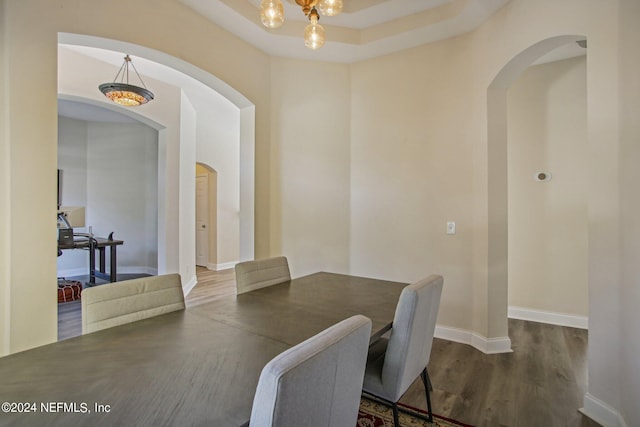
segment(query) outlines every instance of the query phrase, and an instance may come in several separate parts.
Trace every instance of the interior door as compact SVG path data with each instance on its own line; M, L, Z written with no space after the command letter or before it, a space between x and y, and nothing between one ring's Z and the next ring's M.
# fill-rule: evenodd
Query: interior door
M209 247L208 243L209 239L209 228L208 219L209 215L208 184L208 176L197 176L196 179L196 265L207 267L208 263L208 257Z

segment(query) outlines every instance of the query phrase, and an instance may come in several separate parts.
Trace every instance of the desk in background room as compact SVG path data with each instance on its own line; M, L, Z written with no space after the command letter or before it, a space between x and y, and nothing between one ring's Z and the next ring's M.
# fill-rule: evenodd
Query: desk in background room
M96 277L113 282L117 281L117 246L123 245L124 241L110 238L93 237L92 239L86 237L74 238L73 243L65 244L59 244L57 248L61 250L74 249L85 249L89 251L89 285L95 284ZM110 268L108 274L106 270L106 249L110 248ZM96 258L95 253L97 249L99 256L99 266L96 270Z

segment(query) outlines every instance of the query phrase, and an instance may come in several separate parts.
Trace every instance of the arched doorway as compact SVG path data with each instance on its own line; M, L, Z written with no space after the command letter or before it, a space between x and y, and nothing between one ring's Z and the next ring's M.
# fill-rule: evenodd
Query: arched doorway
M195 284L195 183L193 179L197 153L196 147L198 138L197 105L193 102L172 117L179 117L174 123L155 117L154 105L145 110L136 110L136 114L144 116L163 125L159 138L158 189L158 272L180 272L183 277L183 284L187 293ZM122 51L138 57L137 66L143 73L153 67L163 68L153 78L161 82L163 73L172 72L173 95L180 101L181 94L185 91L182 83L176 83L175 76L179 76L180 82L190 79L206 89L211 90L236 110L237 117L234 142L237 155L238 170L234 178L237 204L235 214L238 219L239 234L238 253L234 261L254 258L254 182L255 106L241 94L214 76L182 60L146 47L118 41L83 35L59 33L59 44L76 47L84 47L120 56ZM103 101L95 91L82 94L80 89L71 85L59 91L62 96L71 95ZM61 80L64 86L65 62L60 62ZM110 67L109 63L98 64L97 56L92 56L96 67ZM148 61L149 68L141 67L141 60ZM110 70L107 75L113 74Z
M196 162L196 259L195 261L196 265L210 269L217 270L218 259L217 250L218 237L217 228L218 221L217 185L218 178L215 170L204 164Z
M507 63L494 78L487 90L487 120L488 144L487 151L488 173L488 241L487 245L488 279L488 337L508 337L508 331L508 173L507 150L508 135L507 130L507 91L523 72L528 67L542 56L563 45L587 39L583 35L566 35L549 38L539 42L522 51Z

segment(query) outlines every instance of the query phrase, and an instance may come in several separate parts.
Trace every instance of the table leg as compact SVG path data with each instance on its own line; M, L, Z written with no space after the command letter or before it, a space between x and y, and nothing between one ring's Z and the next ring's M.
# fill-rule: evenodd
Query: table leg
M116 245L111 245L110 252L110 281L112 282L116 282L117 280L117 264Z
M95 245L93 241L94 240L90 240L89 253L90 262L89 271L90 275L89 282L90 285L95 285L95 280L96 276L95 275Z
M106 257L105 248L103 247L99 247L99 252L100 266L99 271L105 274L106 274L106 263L105 259Z

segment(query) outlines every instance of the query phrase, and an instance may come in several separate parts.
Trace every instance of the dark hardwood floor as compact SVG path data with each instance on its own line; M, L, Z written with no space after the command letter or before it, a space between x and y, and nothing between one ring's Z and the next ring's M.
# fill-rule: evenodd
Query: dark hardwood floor
M520 427L564 426L569 427L599 427L597 423L582 415L578 410L582 405L582 398L586 391L587 371L587 330L509 319L509 335L512 341L513 353L488 355L466 345L435 338L428 370L433 385L432 400L434 413L479 427L497 427L501 426ZM195 306L235 292L235 279L233 269L216 272L197 267L198 283L186 298L187 307ZM58 304L58 339L66 339L81 334L80 301ZM403 397L400 402L419 408L426 408L424 389L418 378Z
M432 394L433 408L435 413L480 427L509 426L537 427L541 426L596 427L600 425L579 412L587 384L587 331L578 329L513 319L509 319L509 335L512 341L512 353L487 355L468 346L435 338L428 369L434 390ZM424 389L420 381L415 381L401 401L410 405L426 409Z

